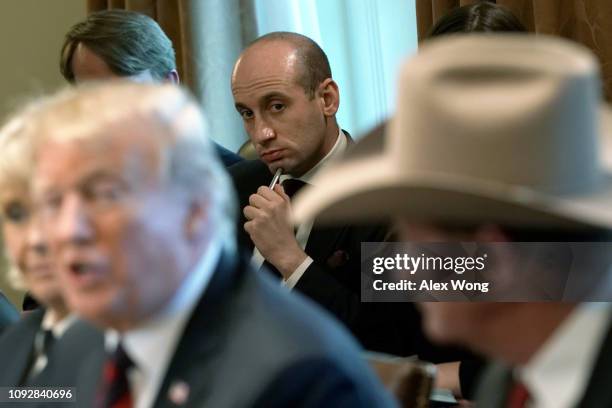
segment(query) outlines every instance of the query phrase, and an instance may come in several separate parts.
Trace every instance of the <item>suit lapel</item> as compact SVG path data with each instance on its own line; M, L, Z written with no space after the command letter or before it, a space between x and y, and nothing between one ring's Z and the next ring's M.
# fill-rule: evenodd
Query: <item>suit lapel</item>
M339 248L341 239L346 233L348 227L324 227L318 226L316 220L308 239L305 251L307 253L314 259L325 264L327 261L329 256L333 255L332 251Z
M229 292L241 282L241 272L246 270L246 261L241 259L240 263L227 254L223 254L210 282L193 313L178 344L158 393L154 407L176 407L184 404L192 406L194 397L200 399L208 393L211 382L201 379L215 372L215 365L220 362L212 357L225 342L226 330L226 323L222 317L226 304L230 301Z
M7 361L2 361L3 379L3 386L16 385L22 385L28 369L32 363L34 340L38 331L45 312L42 308L34 311L22 321L18 332L12 333L15 341L11 346L10 357L7 355Z
M319 226L317 220L315 221L306 245L305 252L310 255L313 259L319 258L318 261L321 262L326 263L332 251L339 248L340 241L347 231L347 226L337 227L327 227ZM349 147L355 143L348 132L344 130L342 130L346 137Z

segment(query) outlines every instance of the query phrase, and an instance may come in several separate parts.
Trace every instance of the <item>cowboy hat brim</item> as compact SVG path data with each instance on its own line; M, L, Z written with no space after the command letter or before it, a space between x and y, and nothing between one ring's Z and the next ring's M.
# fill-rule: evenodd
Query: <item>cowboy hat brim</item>
M415 220L425 220L468 224L488 222L516 226L573 228L612 227L612 175L604 176L597 191L573 197L549 195L518 186L510 186L446 174L403 174L383 155L339 163L313 179L313 187L305 189L296 196L293 208L294 222L299 223L316 218L318 224L328 225L381 220L399 216Z

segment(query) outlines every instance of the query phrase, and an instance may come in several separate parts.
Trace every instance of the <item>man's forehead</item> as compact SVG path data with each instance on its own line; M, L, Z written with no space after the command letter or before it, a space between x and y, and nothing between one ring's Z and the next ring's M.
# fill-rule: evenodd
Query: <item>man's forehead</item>
M159 139L149 132L160 132L149 126L144 126L145 122L134 121L136 122L125 121L120 123L112 123L94 130L89 134L65 140L59 139L51 139L41 144L38 150L39 167L44 171L56 171L64 173L77 173L80 169L70 169L69 163L83 163L79 166L86 166L91 163L97 166L121 167L121 162L128 159L135 162L137 157L143 158L152 161L159 156L155 141ZM61 156L66 163L58 162L57 156Z
M238 88L255 82L276 79L283 80L291 83L295 82L296 75L298 71L298 57L297 50L280 42L272 42L261 45L257 44L246 50L239 59L235 67L232 79L232 89Z

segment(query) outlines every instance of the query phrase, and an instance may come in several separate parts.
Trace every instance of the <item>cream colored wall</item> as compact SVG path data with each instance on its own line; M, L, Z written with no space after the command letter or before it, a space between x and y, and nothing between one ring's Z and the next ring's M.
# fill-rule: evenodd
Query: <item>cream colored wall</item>
M4 118L17 105L31 97L55 89L64 83L58 68L59 51L66 31L72 25L86 16L86 0L0 0L0 117ZM14 303L21 305L21 295L10 290L4 278L6 269L2 269L2 279L0 279L0 288Z

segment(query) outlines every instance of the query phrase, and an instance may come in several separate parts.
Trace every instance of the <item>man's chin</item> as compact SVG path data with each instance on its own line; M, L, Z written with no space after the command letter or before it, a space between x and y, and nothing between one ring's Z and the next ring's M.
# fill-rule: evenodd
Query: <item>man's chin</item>
M70 309L77 313L82 318L98 326L105 327L109 327L109 321L113 321L115 313L113 313L112 301L108 297L101 294L94 294L84 295L80 294L67 297Z

